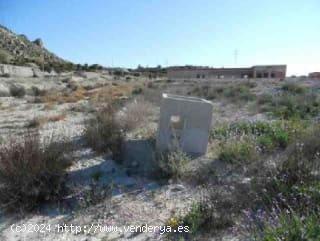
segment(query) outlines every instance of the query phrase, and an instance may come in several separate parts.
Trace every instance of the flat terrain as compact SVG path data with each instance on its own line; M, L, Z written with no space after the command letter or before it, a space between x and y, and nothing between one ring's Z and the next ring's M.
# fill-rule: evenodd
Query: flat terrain
M285 91L283 87L285 83L301 86L319 95L320 81L304 79L289 79L284 82L273 80L221 80L199 83L195 81L176 82L165 79L149 79L141 77L127 76L117 77L102 73L68 73L58 76L35 78L26 78L0 77L0 144L5 145L12 138L18 139L26 133L38 130L43 141L53 136L59 140L66 140L74 145L72 164L68 168L65 182L67 191L60 200L43 202L30 211L0 212L0 240L129 240L165 240L171 238L159 233L134 233L108 232L101 230L90 231L88 227L133 225L140 226L147 224L156 226L168 224L172 218L186 215L193 204L199 202L207 184L212 190L221 191L225 201L232 199L235 203L239 200L231 190L235 188L251 190L251 182L261 169L276 167L285 153L286 147L262 144L258 147L262 149L257 158L248 162L221 154L233 140L221 141L219 130L237 123L270 123L287 119L285 113L275 114L271 107L266 108L261 99L263 96L276 94ZM154 146L160 110L160 99L163 92L202 97L211 100L214 107L212 129L207 155L194 159L190 158L177 175L166 178L156 177L151 172L150 162L154 160ZM126 130L123 151L124 160L120 162L112 159L111 153L94 151L86 142L84 136L86 122L94 116L96 110L102 109L111 102L119 103L115 115L119 123L125 122L131 124ZM219 212L230 212L231 216L226 225L217 225L208 232L200 231L199 235L178 240L246 240L249 231L241 228L242 216L241 211L233 216L229 201L225 207L221 206ZM52 229L44 232L15 232L10 228L14 225L43 225ZM58 232L55 228L58 224L78 225L82 227L81 232ZM312 112L311 116L299 118L319 125L320 114ZM13 87L25 89L23 94L14 94ZM247 137L239 137L238 142L243 141ZM223 222L220 214L216 217ZM264 151L268 147L271 151Z

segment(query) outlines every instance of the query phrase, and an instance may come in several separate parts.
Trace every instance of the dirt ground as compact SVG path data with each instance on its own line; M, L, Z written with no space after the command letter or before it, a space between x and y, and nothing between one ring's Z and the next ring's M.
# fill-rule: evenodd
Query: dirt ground
M19 240L106 240L134 240L138 241L157 240L164 240L164 236L158 232L154 233L107 232L100 229L104 226L147 225L164 225L173 214L183 213L198 197L201 187L188 183L171 181L163 183L151 177L129 173L126 165L119 165L108 156L95 153L92 149L85 146L82 139L84 121L90 117L93 106L103 104L103 94L111 89L113 97L129 103L139 97L152 104L152 111L146 123L127 134L127 141L147 139L148 134L155 135L160 111L160 97L162 92L166 92L185 95L199 83L188 83L170 82L165 79L155 80L150 80L138 77L134 77L129 80L123 77L115 80L113 76L102 74L84 76L68 75L64 76L45 79L35 78L26 79L0 78L0 89L3 97L0 97L0 144L5 144L8 139L14 136L19 136L35 126L40 129L41 137L45 138L54 135L60 138L67 138L76 144L75 159L72 165L68 170L67 184L70 190L69 195L59 203L45 203L34 211L30 213L17 214L0 213L0 240L8 241ZM229 103L215 98L213 102L214 109L212 126L242 120L254 121L259 120L267 120L269 117L262 113L257 113L250 102L245 104ZM277 81L264 80L260 82L251 90L256 94L269 93L278 89L281 83ZM224 175L226 184L231 178L243 183L245 178L238 173L229 174L226 166L216 163L216 172ZM241 240L241 236L233 233L229 229L218 232L214 238L204 240ZM11 84L25 86L27 94L23 97L19 98L6 95ZM208 155L192 161L194 166L211 161L214 154L214 143L209 143ZM57 228L61 224L77 225L83 228L79 233L68 231L59 232ZM24 224L31 226L30 232L17 232L13 229ZM32 86L46 91L46 95L34 96ZM48 230L44 232L32 230L37 224ZM319 83L306 80L303 85L319 86ZM142 93L132 95L132 91L143 87ZM98 181L93 182L93 175L99 173ZM89 203L92 198L100 199L95 203ZM148 87L148 82L153 82L154 87ZM218 83L209 83L213 86Z

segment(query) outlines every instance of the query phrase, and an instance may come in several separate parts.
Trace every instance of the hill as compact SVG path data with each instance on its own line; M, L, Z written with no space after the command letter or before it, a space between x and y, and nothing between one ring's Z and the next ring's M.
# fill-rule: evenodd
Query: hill
M52 53L45 48L42 40L38 38L33 41L29 40L28 37L22 34L17 34L5 27L0 24L0 63L7 64L21 65L22 66L35 64L44 70L49 71L54 70L58 72L71 70L73 67L72 63L63 59Z

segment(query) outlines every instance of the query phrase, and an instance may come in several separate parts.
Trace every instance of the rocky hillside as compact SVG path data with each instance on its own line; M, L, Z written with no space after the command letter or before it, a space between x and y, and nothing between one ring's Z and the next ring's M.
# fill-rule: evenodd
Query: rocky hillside
M12 64L19 65L29 65L32 63L44 68L48 71L54 70L59 71L67 70L72 68L72 63L69 62L60 58L46 49L41 39L39 38L31 42L25 35L20 35L16 34L0 24L0 63Z

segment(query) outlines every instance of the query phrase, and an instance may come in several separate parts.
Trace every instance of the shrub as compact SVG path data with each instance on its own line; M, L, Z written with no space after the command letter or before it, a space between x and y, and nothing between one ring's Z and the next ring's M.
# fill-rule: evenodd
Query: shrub
M10 61L11 57L9 53L7 51L0 49L0 63L3 64L8 64Z
M170 233L168 236L174 240L208 240L201 236L204 234L211 234L230 227L234 224L234 217L239 214L242 207L246 205L248 200L247 198L238 200L240 192L243 197L245 192L246 193L242 187L238 186L235 188L224 187L223 190L215 186L205 186L200 195L199 200L192 203L187 212L182 215L177 215L172 217L167 221L166 225L172 228L176 228L180 226L188 227L189 233ZM185 239L178 239L183 238Z
M70 164L70 159L65 155L71 150L65 142L59 142L53 139L48 140L45 144L40 144L39 133L28 133L19 138L19 141L12 139L5 145L1 146L0 151L0 187L1 191L0 202L3 208L8 209L16 208L17 209L31 209L44 200L58 199L61 195L64 189L64 184L65 170Z
M42 90L35 86L32 86L31 89L33 96L44 96L46 94L46 90L42 89L44 90Z
M310 129L308 133L298 139L286 149L287 157L275 172L269 173L264 177L255 178L254 189L257 192L255 205L258 209L254 208L247 217L252 226L250 229L252 235L258 240L262 240L266 241L273 240L318 240L320 236L319 224L320 218L318 214L320 210L320 184L319 179L320 141L320 127L315 127Z
M218 158L223 161L232 164L242 164L249 163L257 159L257 153L254 145L251 141L247 140L243 140L241 141L231 141L223 144Z
M281 88L284 91L291 92L289 93L296 94L303 94L307 91L306 88L296 83L292 83L288 82L284 84L283 84Z
M269 151L273 150L275 146L274 147L274 143L272 137L267 135L262 135L264 136L259 136L257 139L259 147L260 145L263 151Z
M266 241L276 241L280 240L293 241L304 241L320 240L320 218L316 215L307 216L306 218L302 218L294 214L290 215L283 212L279 217L279 223L276 225L267 224L264 230L263 237L261 240Z
M158 172L159 177L170 178L177 180L183 178L186 173L187 169L187 165L190 161L190 159L187 154L182 151L180 149L171 152L167 152L159 154L158 155L157 160L158 158L158 164L160 171L160 175Z
M266 122L262 121L252 122L240 122L232 123L228 125L225 124L217 127L210 132L210 138L225 141L231 138L239 139L245 137L257 142L259 147L264 151L271 151L275 150L279 148L283 149L287 147L290 142L294 141L297 137L301 136L305 132L309 122L298 120L289 120L287 121L282 121Z
M133 96L134 95L138 95L142 93L143 91L144 90L140 87L136 88L135 87L132 91Z
M255 99L255 95L250 91L250 87L254 85L246 83L241 83L233 85L220 86L216 86L214 87L206 85L201 87L197 87L191 92L194 94L207 99L213 99L222 98L230 100L230 101L235 103L239 101L242 102L246 102L251 101Z
M152 107L151 103L148 102L143 100L134 100L136 101L130 103L125 107L123 112L119 117L119 121L124 130L128 131L136 128L144 124L145 124L146 120L150 115L152 111Z
M273 96L269 94L263 93L265 94L260 95L257 99L257 103L260 105L263 105L268 104L272 102Z
M88 120L85 124L84 137L88 145L92 147L95 151L102 152L112 152L113 158L119 160L121 157L121 151L122 145L124 138L124 133L119 124L116 120L115 115L115 111L110 107L95 112L93 117Z
M8 73L4 73L6 74L1 75L1 77L9 78L10 76L10 74Z
M9 89L10 91L11 96L12 96L16 97L21 98L25 96L26 92L25 88L22 86L15 85L11 85Z
M262 106L262 111L267 112L271 112L273 115L282 119L309 119L316 116L320 114L320 101L319 97L315 94L311 93L299 94L293 94L289 92L284 92L286 93L281 93L276 95L267 97L265 96L263 100L260 99L257 103Z

